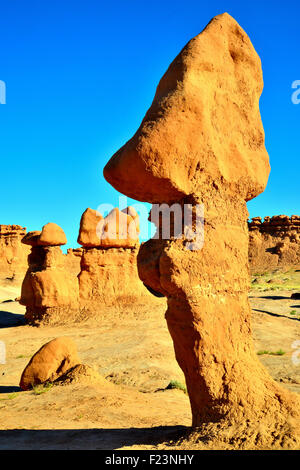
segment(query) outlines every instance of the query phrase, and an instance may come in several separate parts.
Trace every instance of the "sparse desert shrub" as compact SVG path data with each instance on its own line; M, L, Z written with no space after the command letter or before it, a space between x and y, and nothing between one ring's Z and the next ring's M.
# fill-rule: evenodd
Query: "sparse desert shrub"
M52 388L53 384L54 383L48 382L44 384L33 385L33 391L34 395L40 395L47 392L48 391Z
M284 355L285 353L286 352L281 349L280 349L276 351L261 350L257 352L257 355Z
M186 394L187 394L187 390L185 385L184 385L180 382L176 380L171 380L166 389L177 389L182 391Z
M8 393L7 397L3 398L0 398L0 401L12 400L12 399L16 398L17 394L18 393L14 392L9 394Z
M279 350L271 354L276 355L284 355L285 353L286 352L281 349L279 349Z

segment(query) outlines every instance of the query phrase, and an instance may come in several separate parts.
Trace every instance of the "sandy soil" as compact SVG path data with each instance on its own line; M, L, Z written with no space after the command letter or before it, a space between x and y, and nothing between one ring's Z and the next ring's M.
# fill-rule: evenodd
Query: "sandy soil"
M98 322L64 327L30 327L24 324L24 308L13 300L19 295L19 287L4 286L0 290L0 340L6 343L6 364L0 364L0 449L140 449L163 448L188 431L191 421L188 396L182 391L166 389L169 383L175 380L184 385L184 377L175 360L171 341L164 318L165 300L159 298L155 307L145 312L131 310L120 313L112 311L110 315ZM252 290L250 296L253 312L253 331L255 346L261 360L275 379L291 390L300 393L300 365L293 364L292 355L295 351L292 346L293 342L300 339L300 301L290 299L291 290L275 290ZM21 373L31 357L43 344L58 336L70 336L75 340L82 362L94 366L107 381L105 385L79 384L53 387L39 394L37 390L22 392L18 385ZM284 354L277 354L281 350Z

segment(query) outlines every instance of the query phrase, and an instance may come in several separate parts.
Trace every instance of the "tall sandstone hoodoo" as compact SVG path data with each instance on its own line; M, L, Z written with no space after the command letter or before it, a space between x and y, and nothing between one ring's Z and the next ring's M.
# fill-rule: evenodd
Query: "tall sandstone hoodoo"
M77 274L66 268L66 257L59 246L66 244L66 237L62 229L57 224L49 223L44 226L41 232L29 232L22 240L23 244L31 246L31 252L28 258L29 267L23 282L22 286L20 303L26 306L25 320L30 324L37 325L41 323L46 324L66 323L75 319L78 315L79 309L78 286Z
M249 276L248 253L247 201L255 197L265 189L270 169L268 156L264 144L264 133L259 110L259 100L263 87L261 62L247 35L231 16L224 14L214 18L201 33L189 42L171 64L159 84L152 104L135 135L113 156L104 169L104 176L118 191L141 201L170 204L176 202L181 206L204 204L204 244L201 250L188 250L186 237L150 240L141 246L138 257L139 277L153 289L168 297L166 319L174 344L176 358L184 373L192 411L192 425L197 428L197 438L208 443L216 437L226 445L244 448L297 448L299 444L299 397L278 385L259 361L254 350L251 329L251 312L248 300Z
M249 259L250 269L252 273L256 272L261 273L277 268L281 269L300 268L300 216L296 215L289 217L285 215L279 215L271 217L265 217L263 223L261 217L255 217L248 223L249 233Z
M29 247L22 245L21 241L26 233L26 229L18 225L0 225L0 278L1 282L5 281L9 281L17 284L21 282L27 270L27 258L30 251Z
M139 216L131 206L122 211L114 209L104 218L99 212L89 208L83 213L81 220L78 241L83 247L81 259L81 271L78 277L79 285L80 307L83 312L94 315L106 308L111 306L120 307L137 303L143 303L147 300L153 302L152 297L139 278L137 268L137 255L139 247Z

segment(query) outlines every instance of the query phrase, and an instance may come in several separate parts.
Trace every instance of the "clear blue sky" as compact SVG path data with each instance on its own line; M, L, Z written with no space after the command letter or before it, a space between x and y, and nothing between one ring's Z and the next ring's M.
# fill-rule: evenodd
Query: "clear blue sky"
M17 224L26 226L28 230L39 230L47 222L56 222L66 231L69 247L75 247L81 214L88 207L97 208L103 201L118 205L118 193L103 179L102 170L109 157L133 135L152 101L158 82L170 63L190 39L201 31L213 16L226 11L234 17L248 34L262 60L265 86L260 105L272 170L266 192L248 204L251 217L280 214L299 214L299 142L300 105L291 104L292 82L300 79L299 40L300 20L300 2L268 1L205 1L193 0L139 1L133 0L104 2L100 0L54 0L50 1L2 0L0 4L0 80L6 81L7 103L0 106L1 195L0 224Z

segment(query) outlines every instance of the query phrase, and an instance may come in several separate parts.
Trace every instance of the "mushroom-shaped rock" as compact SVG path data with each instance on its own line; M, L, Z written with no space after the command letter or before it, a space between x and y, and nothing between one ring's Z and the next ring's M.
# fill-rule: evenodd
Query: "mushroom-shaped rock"
M39 240L41 233L41 231L33 231L29 232L23 237L21 241L23 244L35 247L39 245Z
M53 223L49 223L45 225L44 225L41 232L38 242L39 247L40 246L56 246L65 245L67 242L66 236L62 228L57 225L58 224Z
M78 357L76 345L72 339L68 337L59 337L43 345L33 356L23 371L20 381L20 386L23 390L27 390L36 385L54 381L80 362Z
M283 388L272 379L255 354L251 331L251 312L248 299L249 278L248 263L248 235L246 202L263 191L267 183L270 167L264 143L264 133L259 110L259 99L263 86L261 63L246 33L230 15L224 14L214 18L201 33L189 42L175 59L159 83L153 102L135 135L113 156L104 169L104 176L117 190L133 198L154 203L176 203L183 208L190 203L195 210L200 203L204 208L204 244L198 249L186 249L186 230L181 237L160 237L162 227L158 226L158 237L143 244L138 255L139 276L146 285L168 297L167 322L174 344L176 358L184 373L192 411L193 425L207 443L215 435L226 443L230 441L244 448L271 448L275 445L296 448L300 445L296 422L299 417L299 397Z
M51 226L57 224L47 224L51 227L44 226L44 233L46 236L42 239L43 245L39 244L43 232L31 232L23 243L31 245L31 252L28 258L28 269L22 284L20 302L21 304L26 306L25 318L28 323L37 325L41 323L48 324L56 324L74 321L79 311L79 289L77 276L79 269L79 262L76 263L77 269L70 269L71 265L70 256L64 255L59 245L65 238L63 231L57 226L59 230L52 230Z

